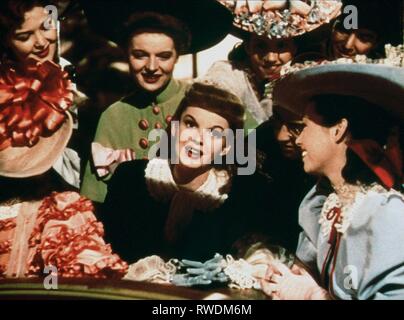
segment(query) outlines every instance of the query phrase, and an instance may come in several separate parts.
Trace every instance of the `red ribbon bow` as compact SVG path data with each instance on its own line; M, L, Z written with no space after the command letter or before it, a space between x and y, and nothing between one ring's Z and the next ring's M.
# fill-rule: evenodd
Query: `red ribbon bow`
M34 146L39 140L40 136L48 136L57 130L64 121L66 117L66 111L73 103L73 98L72 83L68 78L68 74L62 70L60 66L50 61L32 64L28 67L24 75L19 74L11 65L2 65L0 71L0 151L12 146Z
M354 140L349 143L349 148L358 155L361 160L372 170L386 188L391 189L394 185L403 183L402 160L402 154L400 148L398 132L394 132L389 138L385 148L381 147L376 141L368 139L360 140Z

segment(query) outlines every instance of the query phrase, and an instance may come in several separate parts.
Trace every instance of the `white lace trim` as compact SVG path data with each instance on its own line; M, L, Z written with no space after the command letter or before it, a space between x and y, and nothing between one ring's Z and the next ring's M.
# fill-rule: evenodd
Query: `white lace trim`
M18 203L10 206L0 206L0 220L5 220L13 218L15 218L18 216L22 203Z
M228 174L224 171L220 172L211 168L207 180L194 192L187 191L181 192L180 187L176 184L172 175L168 160L155 158L149 161L145 171L146 182L149 193L154 199L160 202L167 202L173 199L175 194L180 193L181 197L175 197L178 200L183 200L188 202L192 202L192 206L196 209L207 211L219 207L228 197L228 193L222 193L221 191L229 182Z
M176 267L171 260L166 263L161 257L154 255L153 256L149 256L139 260L137 262L130 265L127 273L124 278L124 280L141 281L156 283L164 283L169 284L171 279L172 275L176 273Z
M232 288L241 289L249 289L253 288L256 289L260 289L260 282L258 278L254 277L255 270L254 266L243 259L236 260L230 255L226 255L226 261L227 265L224 269L224 273L230 278L231 282L229 286Z
M334 219L327 219L327 213L334 208L341 208L340 222L335 224L336 229L338 233L344 234L349 227L351 223L353 218L360 207L368 196L372 194L383 194L387 200L392 196L397 196L404 201L404 195L394 189L388 190L382 186L378 184L374 184L368 188L362 187L356 194L352 203L346 206L343 206L337 194L332 192L327 198L323 206L319 220L321 227L322 234L326 237L331 233L332 226L334 222Z

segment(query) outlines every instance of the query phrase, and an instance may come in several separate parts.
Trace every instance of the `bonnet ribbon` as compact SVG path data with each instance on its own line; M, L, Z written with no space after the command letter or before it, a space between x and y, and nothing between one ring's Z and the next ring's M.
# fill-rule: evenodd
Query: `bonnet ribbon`
M358 140L354 140L349 143L349 147L374 173L380 180L385 187L389 189L393 188L397 184L403 183L402 158L402 153L400 149L398 130L395 130L394 133L389 136L388 141L385 148L381 147L376 141L368 139Z

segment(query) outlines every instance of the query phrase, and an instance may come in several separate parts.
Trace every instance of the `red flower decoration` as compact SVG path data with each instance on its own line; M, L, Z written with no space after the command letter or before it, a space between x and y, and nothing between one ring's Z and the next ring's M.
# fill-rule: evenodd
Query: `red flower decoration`
M60 66L50 61L46 61L42 63L36 63L29 67L23 75L17 72L13 66L5 64L0 66L0 151L12 146L34 146L39 140L40 136L49 136L58 129L65 119L67 109L73 105L73 94L72 83L68 78L67 72L63 71Z

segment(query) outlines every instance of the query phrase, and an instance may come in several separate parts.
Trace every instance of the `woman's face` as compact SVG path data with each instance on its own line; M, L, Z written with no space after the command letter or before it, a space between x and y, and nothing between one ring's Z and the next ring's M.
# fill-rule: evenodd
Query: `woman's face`
M293 59L296 52L296 47L293 40L272 40L262 36L258 36L254 34L251 38L247 45L247 52L249 56L251 66L260 81L268 80L279 75L281 70L281 67Z
M312 174L327 176L330 170L333 166L332 164L336 157L335 146L335 142L332 138L332 128L325 127L321 125L321 117L317 114L313 105L309 105L305 113L303 120L304 129L296 140L296 143L301 149L305 172Z
M26 63L29 59L33 59L37 61L43 62L47 60L54 60L57 47L57 32L55 22L50 17L43 7L35 7L31 10L26 12L24 16L24 21L20 27L18 28L11 34L9 39L10 47L19 62Z
M130 41L128 50L129 56L129 62L136 82L138 86L148 92L157 92L166 86L172 77L175 65L178 59L178 54L175 48L174 42L172 38L162 33L152 33L147 32L143 33L135 34Z
M333 31L332 38L332 46L333 54L335 58L351 58L357 55L366 55L377 46L378 41L378 37L376 33L370 30L366 29L359 29L352 32L348 32L343 30L337 30Z
M224 156L229 149L226 146L225 130L230 128L227 120L221 116L217 114L198 107L188 106L182 114L179 123L179 139L176 145L178 158L180 164L186 167L195 169L211 165L217 156Z
M303 125L300 119L296 116L279 107L274 106L274 113L271 120L274 133L276 139L279 145L281 151L284 157L291 160L295 160L300 158L300 151L296 144L296 139L299 135L302 129Z

